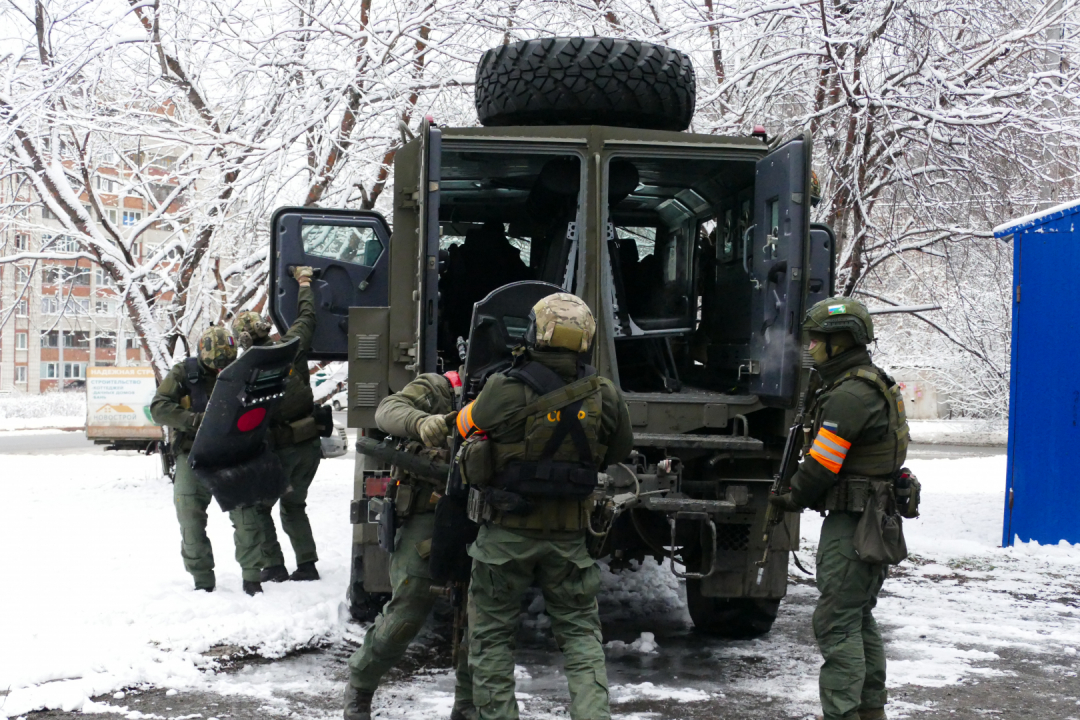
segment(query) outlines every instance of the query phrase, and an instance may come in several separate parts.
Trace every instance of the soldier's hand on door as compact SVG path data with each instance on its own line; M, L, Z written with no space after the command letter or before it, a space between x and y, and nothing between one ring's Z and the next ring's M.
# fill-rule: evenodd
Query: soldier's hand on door
M313 267L308 266L297 266L292 269L292 275L297 280L301 287L309 286L314 273Z

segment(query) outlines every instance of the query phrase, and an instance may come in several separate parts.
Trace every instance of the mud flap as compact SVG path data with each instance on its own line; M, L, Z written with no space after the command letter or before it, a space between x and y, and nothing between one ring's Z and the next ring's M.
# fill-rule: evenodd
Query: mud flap
M223 511L273 500L281 496L287 487L287 479L280 462L268 446L269 419L282 399L298 346L298 339L280 345L251 348L220 373L189 454L189 463L197 478L208 488Z

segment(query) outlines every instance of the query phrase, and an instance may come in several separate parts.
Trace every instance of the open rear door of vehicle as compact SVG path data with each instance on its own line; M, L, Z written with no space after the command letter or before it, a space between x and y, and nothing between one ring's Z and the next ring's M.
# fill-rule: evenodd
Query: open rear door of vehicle
M312 360L347 361L359 363L350 369L349 405L351 426L353 408L370 408L372 426L375 405L386 393L389 312L388 307L390 229L382 215L372 211L285 207L273 214L271 233L270 313L282 333L296 320L298 283L291 276L292 267L307 265L316 270L312 285L315 295L317 323L309 356ZM359 327L350 332L350 316ZM349 336L357 336L357 342L350 344Z
M749 389L769 405L791 407L795 406L801 365L801 324L808 260L810 165L811 143L809 136L805 135L780 146L757 163L753 211L754 225L750 231L747 265L752 286L751 319L751 361L745 370L750 376Z

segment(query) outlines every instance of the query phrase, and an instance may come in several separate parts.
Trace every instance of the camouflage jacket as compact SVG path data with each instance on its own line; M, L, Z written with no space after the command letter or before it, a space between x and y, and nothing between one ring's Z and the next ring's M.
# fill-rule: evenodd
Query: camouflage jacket
M173 366L159 385L150 407L152 419L156 424L169 427L174 431L173 445L176 452L186 452L190 449L203 414L202 409L192 407L192 400L184 361ZM199 362L200 383L207 399L211 396L216 382L217 373L208 369Z
M862 368L884 375L882 371L873 366L866 348L860 347L847 351L818 367L822 388L816 398L809 399L808 417L810 421L808 444L804 457L791 481L792 501L804 507L819 507L829 489L846 475L869 476L889 476L903 464L906 454L906 443L885 459L860 457L862 449L884 442L890 435L890 413L886 398L875 386L859 378L844 377L848 372Z
M420 375L404 387L400 392L390 395L381 401L376 411L375 421L379 429L393 436L421 441L422 439L417 428L419 422L430 415L444 415L454 410L454 393L449 381L444 377L436 373L426 373Z
M316 325L315 299L313 289L301 286L298 295L298 316L290 328L281 338L281 342L286 342L295 338L299 338L299 346L293 364L293 370L287 382L284 398L271 417L272 425L286 424L312 415L314 403L308 366L308 357ZM275 344L268 338L264 338L254 345L263 346Z

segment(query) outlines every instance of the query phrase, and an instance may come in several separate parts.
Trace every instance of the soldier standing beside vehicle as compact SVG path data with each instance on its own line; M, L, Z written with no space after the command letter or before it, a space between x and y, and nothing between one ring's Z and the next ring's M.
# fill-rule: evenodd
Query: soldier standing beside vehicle
M598 469L627 457L634 443L628 410L619 390L584 362L595 333L595 321L587 305L576 296L558 292L539 301L532 309L525 351L509 372L492 376L475 401L458 413L456 427L468 439L461 460L473 493L483 497L487 505L477 539L468 550L473 562L468 604L469 664L473 680L473 695L480 718L504 720L519 718L515 689L513 646L523 595L534 582L541 588L557 642L563 653L571 698L570 716L576 720L600 720L610 717L605 661L596 597L601 573L585 545ZM491 458L489 478L472 462L473 455Z
M819 677L820 697L825 720L884 720L886 700L886 661L882 638L872 614L889 565L863 561L857 551L856 528L863 513L855 505L866 502L866 488L874 480L892 481L906 458L908 430L901 400L892 380L871 362L867 346L874 338L872 321L864 305L850 298L834 296L815 304L808 312L802 329L809 334L808 350L820 379L820 390L806 401L812 441L791 483L791 492L771 497L769 501L787 511L799 512L804 508L829 511L822 527L817 556L817 585L821 594L813 619L813 629L824 660Z
M175 453L174 502L182 536L181 553L185 568L192 576L197 590L213 591L216 585L212 547L206 533L207 509L212 499L211 493L196 477L188 462L188 455L215 384L218 373L235 360L237 353L235 339L224 327L211 327L202 333L198 343L198 354L174 366L161 382L151 404L151 415L155 423L170 427L174 434L172 443ZM262 538L255 507L233 509L229 514L234 530L235 556L242 569L243 589L250 596L262 591L260 580L261 543Z
M444 490L445 482L440 485L433 480L404 473L395 467L392 474L396 480L395 497L397 517L402 524L397 532L390 564L392 596L365 636L363 646L349 658L350 678L345 693L344 720L370 720L373 695L382 678L404 655L410 643L424 624L438 597L430 591L433 583L429 569L429 558L434 527L434 511L438 494ZM399 392L384 399L377 409L375 420L379 428L390 435L415 441L408 450L415 452L438 452L448 461L447 438L449 431L446 416L454 410L455 389L462 385L456 373L440 374L428 373L419 376ZM452 720L475 718L466 656L462 653L456 670L458 677Z
M299 345L287 383L284 398L271 417L270 433L273 449L280 461L288 479L288 489L279 501L282 528L289 537L297 561L297 569L290 575L287 570L272 515L273 504L257 507L259 522L263 538L261 582L304 581L318 580L316 547L306 509L307 494L322 459L320 431L314 416L314 401L309 379L308 356L316 325L315 297L310 285L313 274L312 267L302 266L293 269L292 274L299 284L297 318L282 338L283 343L298 337ZM263 346L274 344L269 335L272 326L258 312L242 312L232 321L233 332L242 347Z

